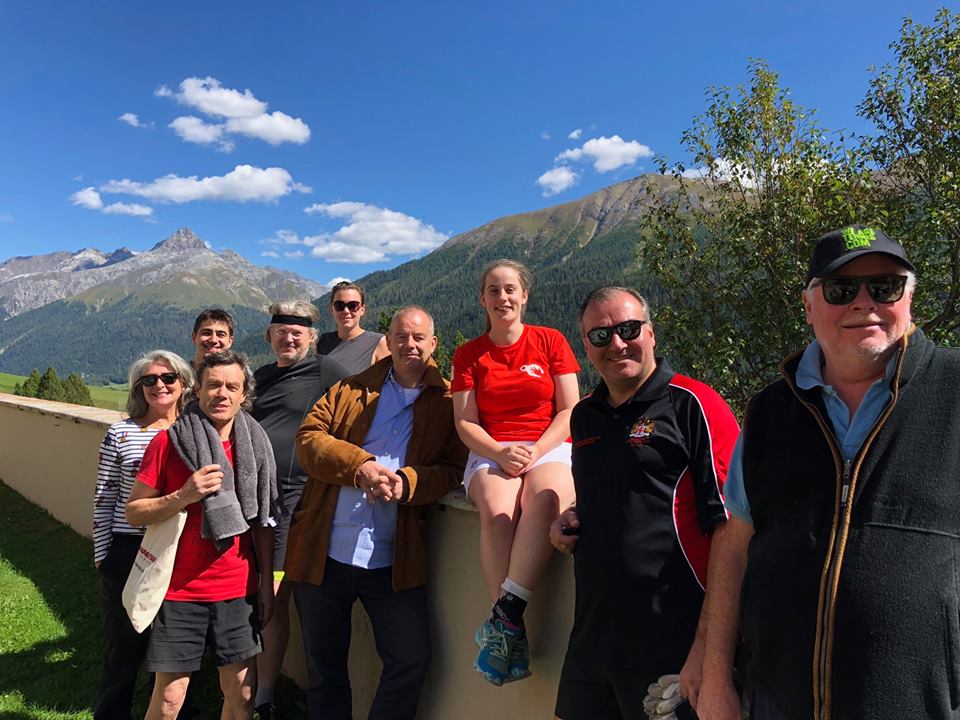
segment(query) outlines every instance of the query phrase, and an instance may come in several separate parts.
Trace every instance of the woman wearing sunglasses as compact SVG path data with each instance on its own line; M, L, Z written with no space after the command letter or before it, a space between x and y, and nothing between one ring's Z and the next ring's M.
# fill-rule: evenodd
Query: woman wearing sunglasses
M360 320L365 314L365 294L360 285L347 281L341 281L333 286L331 294L330 312L337 326L337 331L321 334L318 340L317 355L326 355L338 361L352 373L357 373L390 354L384 336L380 333L364 330L360 325Z
M455 421L460 436L470 453L463 480L467 495L477 506L480 517L480 550L482 567L493 606L490 616L474 634L480 650L474 665L488 681L496 685L530 676L529 650L522 614L552 552L547 532L553 519L573 502L574 493L570 465L569 416L579 397L576 374L580 368L564 336L554 329L522 323L532 275L521 263L500 259L487 267L481 275L480 303L486 313L486 333L455 350L452 385Z
M110 426L100 446L98 472L94 503L94 562L99 571L101 587L101 611L104 641L104 659L95 708L94 718L130 717L136 678L147 647L149 631L139 634L132 628L121 600L122 591L138 549L145 528L128 526L124 517L124 510L146 447L157 434L170 426L190 399L194 373L186 361L174 353L157 349L136 360L128 371L129 392L126 405L127 418Z

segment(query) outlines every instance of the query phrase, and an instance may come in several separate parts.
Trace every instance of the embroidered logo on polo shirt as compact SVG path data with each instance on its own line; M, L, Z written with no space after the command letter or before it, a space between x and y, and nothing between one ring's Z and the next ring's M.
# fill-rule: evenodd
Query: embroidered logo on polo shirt
M593 437L584 438L573 443L573 446L577 448L583 447L599 442L602 438L599 436L591 436Z
M652 436L655 428L655 421L648 418L640 418L633 423L627 437L627 444L633 446L646 445Z
M535 378L540 378L544 376L544 370L537 364L526 364L519 367L520 371L525 373Z

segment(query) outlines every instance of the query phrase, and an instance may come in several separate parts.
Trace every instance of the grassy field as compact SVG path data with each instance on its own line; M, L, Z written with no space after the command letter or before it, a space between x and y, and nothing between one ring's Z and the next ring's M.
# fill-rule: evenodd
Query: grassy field
M0 603L0 718L39 720L92 720L92 707L98 681L102 654L99 608L99 582L92 561L92 543L60 523L0 482ZM218 718L222 700L215 669L209 665L209 661L193 680L198 686L194 717L198 720ZM282 677L277 692L278 709L286 719L306 717L303 693L288 679ZM141 689L136 695L133 717L145 716L148 678L141 672Z
M114 410L123 410L126 403L128 388L126 384L113 384L105 386L89 386L90 391L94 406ZM0 373L0 392L12 393L15 385L23 381L26 377L12 374Z

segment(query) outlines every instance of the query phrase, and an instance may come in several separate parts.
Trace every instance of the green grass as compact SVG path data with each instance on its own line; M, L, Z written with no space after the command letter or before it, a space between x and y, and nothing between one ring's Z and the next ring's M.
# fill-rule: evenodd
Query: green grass
M0 392L12 393L15 385L23 381L24 377L22 376L4 373L0 373Z
M0 718L43 720L90 720L102 658L98 578L92 562L92 544L0 482L0 663ZM222 701L216 671L208 661L193 681L198 685L195 719L204 720L218 718ZM290 681L282 677L277 692L278 708L284 717L305 718L304 694ZM133 717L143 717L147 706L147 676L141 672L141 683L135 702Z
M94 407L116 410L123 410L126 404L128 389L128 384L112 384L104 386L88 386L90 391ZM0 373L0 392L12 393L15 385L22 382L27 377L12 374Z

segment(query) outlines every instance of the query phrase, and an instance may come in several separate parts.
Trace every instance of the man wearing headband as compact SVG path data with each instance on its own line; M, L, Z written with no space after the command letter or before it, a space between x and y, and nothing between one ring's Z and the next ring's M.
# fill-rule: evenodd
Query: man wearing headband
M254 373L257 392L252 414L269 435L277 465L280 498L284 511L274 532L274 589L277 601L273 621L263 629L264 650L258 657L258 686L255 704L261 720L267 720L271 715L273 693L287 645L289 630L289 585L282 581L287 536L292 513L298 502L307 477L297 460L294 449L296 434L306 414L330 387L349 374L346 368L332 358L312 355L316 347L319 312L311 303L299 300L276 303L269 308L271 319L265 336L276 357L276 362L262 366Z
M910 320L915 273L901 246L877 228L853 225L828 233L816 242L801 300L816 339L781 363L781 376L750 400L728 477L725 500L731 518L713 539L718 552L710 568L707 643L697 714L704 720L740 718L740 700L731 685L731 666L739 628L748 652L751 717L757 720L956 718L960 699L960 564L960 416L957 379L960 375L960 352L935 346Z

